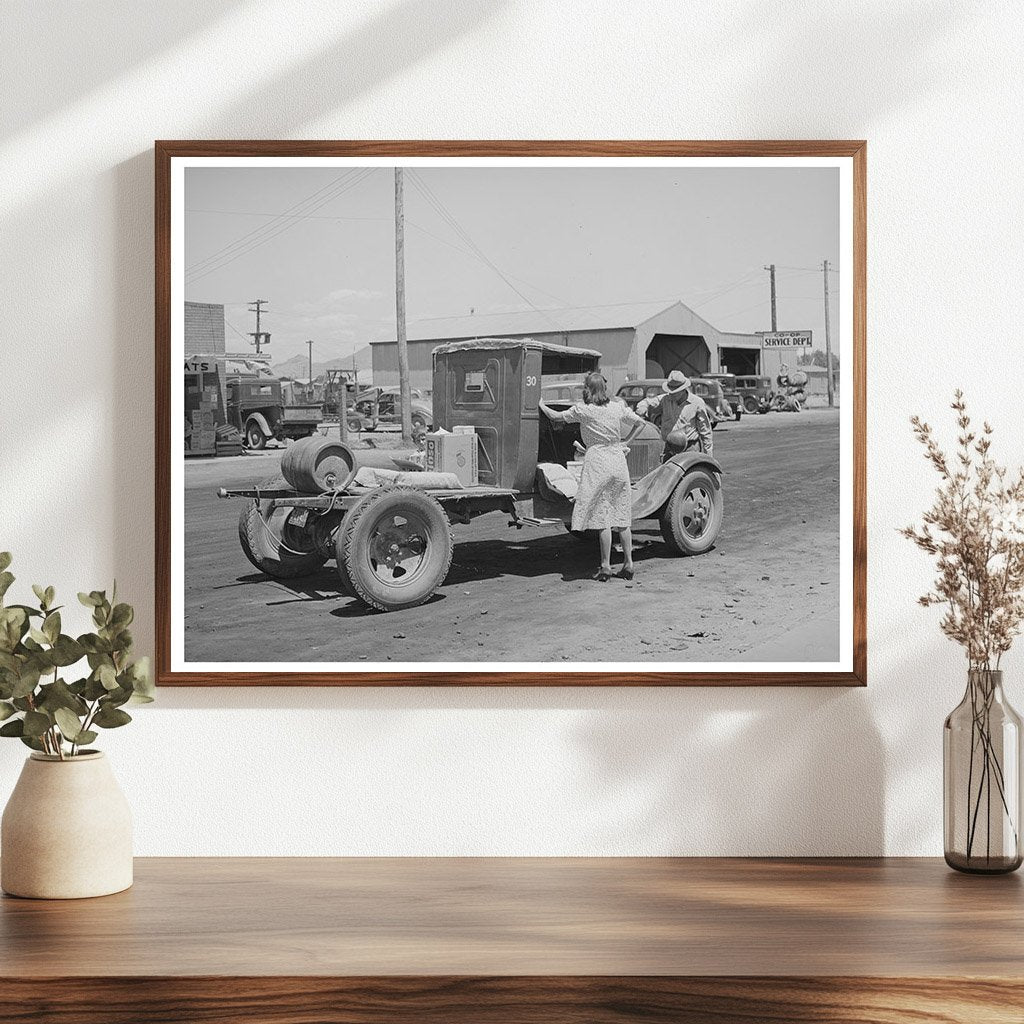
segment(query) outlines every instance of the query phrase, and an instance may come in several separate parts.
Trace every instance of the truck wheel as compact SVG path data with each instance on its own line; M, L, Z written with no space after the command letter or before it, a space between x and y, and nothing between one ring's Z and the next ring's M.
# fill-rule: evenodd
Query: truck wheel
M743 407L748 414L756 414L759 410L759 401L752 395L746 395L743 400Z
M352 419L348 421L348 430L357 433L362 429L362 424L361 420L356 419Z
M271 500L258 501L253 498L241 512L238 527L240 543L247 558L259 570L272 578L289 579L312 575L320 570L328 560L317 544L315 533L299 520L301 510L290 507L274 507Z
M419 415L413 415L411 419L411 423L413 430L425 430L427 426L425 419Z
M444 580L450 568L454 545L449 518L436 500L419 490L403 487L383 487L370 492L346 515L336 541L336 554L343 587L350 585L358 597L368 605L383 612L415 607L428 600Z
M246 439L247 447L251 450L263 450L266 446L266 438L259 424L254 421L250 421L246 427Z
M712 547L719 533L723 517L724 505L720 481L712 473L702 469L693 469L686 473L676 487L661 513L660 522L663 539L674 555L694 555L704 553Z

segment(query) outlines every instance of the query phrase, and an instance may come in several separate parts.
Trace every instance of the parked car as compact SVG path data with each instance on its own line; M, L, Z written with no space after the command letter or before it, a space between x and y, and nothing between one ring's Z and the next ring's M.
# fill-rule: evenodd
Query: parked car
M708 409L712 430L724 419L732 419L732 411L725 398L719 381L702 378L691 378L691 391L703 399ZM665 378L631 380L618 388L617 396L634 410L642 399L662 394Z
M373 431L381 424L401 424L399 397L399 389L395 387L376 387L361 391L356 397L352 407L354 414L359 416L364 424L363 429ZM433 425L433 412L430 404L423 400L421 391L411 388L411 418L414 431L430 430Z
M308 437L315 433L323 418L321 407L317 404L285 404L281 381L267 370L248 362L237 368L229 367L226 379L228 422L238 429L249 449L263 449L269 439L299 439Z
M772 392L772 379L768 376L737 376L735 380L737 390L742 400L745 411L750 414L770 412Z
M717 380L720 384L731 414L730 418L739 421L744 410L742 399L736 387L736 376L729 373L705 373L702 378L710 380Z
M582 380L576 381L561 381L542 384L540 393L543 400L548 404L559 403L575 404L584 401L583 393L584 385Z
M321 490L304 473L249 488L219 490L220 497L246 499L239 520L239 541L246 558L261 571L279 580L317 574L329 559L335 559L342 591L381 611L397 611L425 603L445 581L453 556L452 524L465 524L484 514L501 513L513 528L568 528L572 517L573 479L566 463L575 459L580 425L553 421L538 411L542 376L588 373L599 366L600 353L527 339L491 338L444 343L433 350L433 422L442 429L473 428L479 455L478 481L474 486L439 487L432 472L419 487L413 470L397 484L356 483L356 457L344 444L323 438L308 439L281 468L286 477L295 467L314 467L328 461L351 472L346 483ZM724 511L721 465L711 456L695 451L680 453L661 464L661 434L648 423L630 444L627 459L631 478L633 519L659 521L666 551L673 555L701 555L713 547L721 528ZM532 499L532 515L523 515L519 503Z

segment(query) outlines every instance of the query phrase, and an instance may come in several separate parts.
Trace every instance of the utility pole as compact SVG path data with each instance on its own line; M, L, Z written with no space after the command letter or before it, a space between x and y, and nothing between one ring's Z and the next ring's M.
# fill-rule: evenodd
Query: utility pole
M250 343L255 345L257 355L261 354L261 345L269 344L270 335L261 331L261 316L262 306L266 304L267 300L261 299L251 300L249 307L249 311L255 312L255 332L249 332L254 341Z
M776 266L773 264L762 267L769 272L770 278L771 318L771 330L774 334L777 330L776 278ZM762 348L759 361L759 373L765 373L766 369L765 364L765 354L762 341Z
M824 259L823 264L824 296L824 314L826 349L826 375L828 402L830 408L834 407L834 389L830 329L829 290L829 261Z
M402 436L405 443L412 443L411 398L406 330L404 254L404 217L403 172L402 167L395 167L395 248L396 270L396 311L397 345L399 373L399 395L401 415Z
M311 394L311 392L313 382L312 363L312 353L313 341L311 340L307 340L308 352L308 388Z
M772 332L777 332L777 315L776 292L776 266L773 264L764 267L763 269L768 270L770 275L771 316L771 328Z

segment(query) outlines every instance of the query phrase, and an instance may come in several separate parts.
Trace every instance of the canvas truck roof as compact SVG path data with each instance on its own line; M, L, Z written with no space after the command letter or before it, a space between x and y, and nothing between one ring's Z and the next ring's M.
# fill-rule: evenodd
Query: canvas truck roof
M529 338L523 339L497 338L483 338L450 342L439 345L433 349L433 357L461 351L492 351L498 349L527 348L542 351L542 375L580 373L596 368L601 358L601 353L595 350L558 345Z

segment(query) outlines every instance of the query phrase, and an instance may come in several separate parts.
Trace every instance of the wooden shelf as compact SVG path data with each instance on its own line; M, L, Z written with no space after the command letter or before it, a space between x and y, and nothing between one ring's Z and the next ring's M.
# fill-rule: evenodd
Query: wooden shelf
M200 1020L268 1024L387 1022L513 1024L518 1021L599 1024L628 1021L731 1024L785 1021L879 1024L903 1021L1024 1022L1024 891L1020 877L958 875L933 859L313 859L139 859L135 887L124 893L96 900L48 902L4 898L0 903L0 1020L118 1024Z

